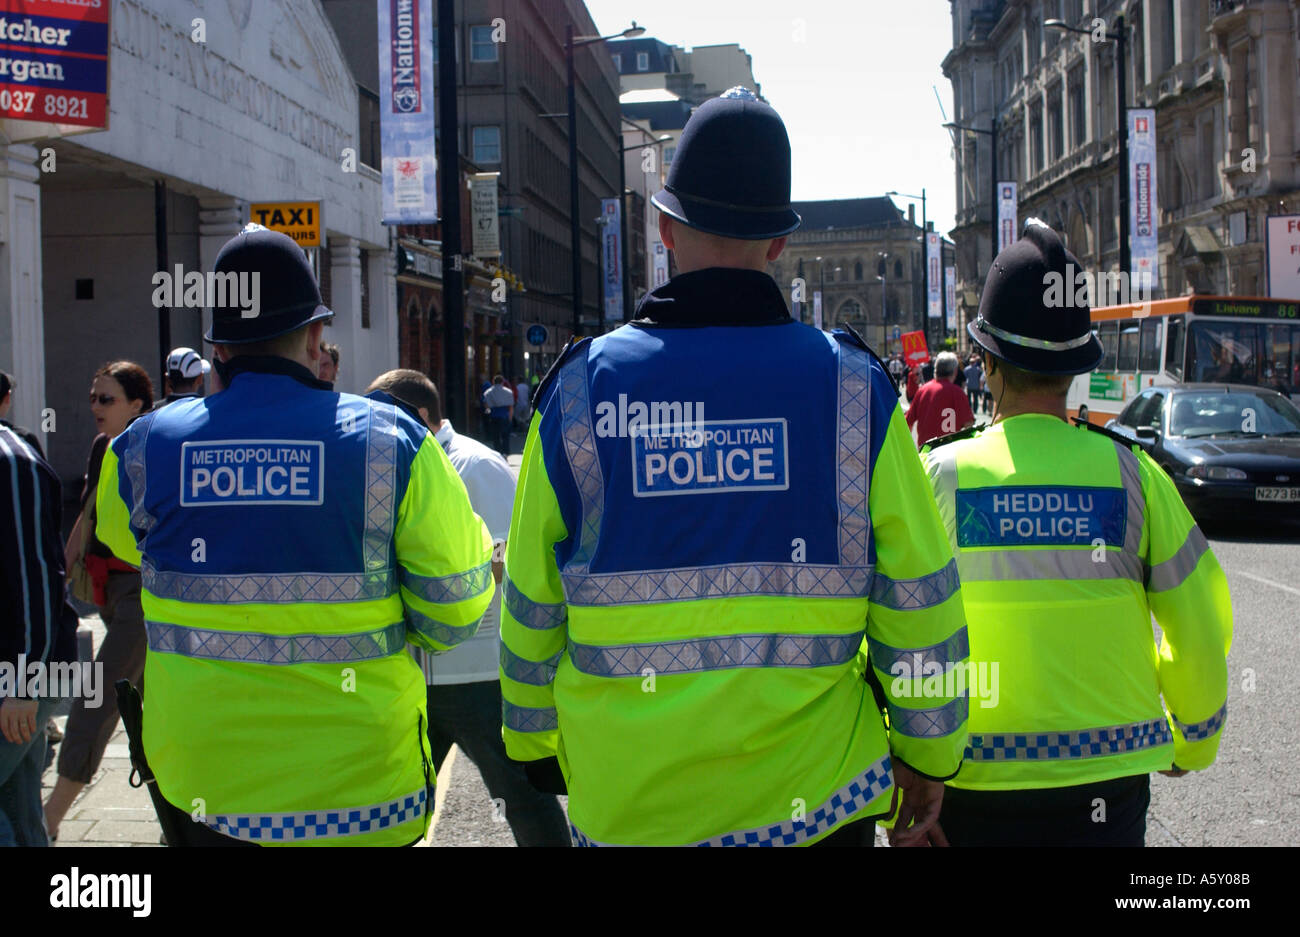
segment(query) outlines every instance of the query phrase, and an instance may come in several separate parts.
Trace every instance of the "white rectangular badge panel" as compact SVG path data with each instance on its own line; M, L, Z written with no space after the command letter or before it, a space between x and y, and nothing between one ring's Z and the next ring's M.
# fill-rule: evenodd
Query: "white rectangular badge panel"
M319 441L257 439L184 442L181 449L180 505L188 507L263 505L289 505L316 506L324 502L324 443Z
M631 438L633 465L634 496L640 498L678 495L768 491L783 491L789 489L787 424L784 418L714 421L676 426L653 426L637 431Z

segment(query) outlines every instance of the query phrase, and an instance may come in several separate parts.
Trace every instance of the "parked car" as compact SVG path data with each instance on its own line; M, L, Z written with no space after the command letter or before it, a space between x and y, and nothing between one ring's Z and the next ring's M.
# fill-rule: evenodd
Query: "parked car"
M1170 474L1192 513L1199 518L1250 515L1300 520L1300 411L1287 397L1271 389L1245 385L1196 383L1149 388L1133 400L1107 428L1139 444Z

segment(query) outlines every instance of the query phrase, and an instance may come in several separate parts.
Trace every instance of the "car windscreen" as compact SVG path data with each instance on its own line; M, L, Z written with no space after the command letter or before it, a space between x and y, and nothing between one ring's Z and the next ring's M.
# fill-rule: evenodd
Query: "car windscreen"
M1216 435L1300 435L1300 411L1288 399L1276 394L1253 394L1248 392L1214 391L1195 392L1187 391L1174 394L1170 415L1170 435L1189 437Z

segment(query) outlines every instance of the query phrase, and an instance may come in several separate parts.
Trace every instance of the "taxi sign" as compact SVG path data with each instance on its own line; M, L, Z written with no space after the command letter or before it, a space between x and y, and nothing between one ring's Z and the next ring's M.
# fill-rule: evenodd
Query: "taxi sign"
M278 202L250 203L250 221L291 237L300 248L322 247L321 201L303 201L299 202Z

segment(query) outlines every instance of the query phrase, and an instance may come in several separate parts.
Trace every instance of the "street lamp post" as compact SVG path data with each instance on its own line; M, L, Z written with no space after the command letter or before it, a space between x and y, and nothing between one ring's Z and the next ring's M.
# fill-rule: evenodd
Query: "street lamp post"
M923 315L924 330L928 336L930 332L928 310L929 294L928 229L926 210L926 189L922 188L920 196L894 191L887 192L886 196L896 196L920 201L922 208L922 237L923 299L924 310Z
M565 46L567 81L567 109L570 192L570 215L571 267L573 310L573 335L581 336L582 294L581 223L579 213L579 182L576 109L575 50L580 47L615 38L633 38L644 33L645 29L637 26L635 20L630 28L612 36L575 36L573 22L567 23L565 29Z
M882 272L877 277L881 284L882 310L882 327L885 331L886 341L886 350L888 350L888 340L887 284L888 262L890 254L886 252L878 251L877 254Z
M658 146L673 138L668 134L661 135L652 143L645 143L628 147L622 147L622 131L620 130L618 143L620 148L619 161L619 174L620 226L623 304L624 308L624 321L628 320L632 307L629 260L628 227L626 199L626 179L625 154L649 146ZM603 334L605 329L604 305L602 301L599 317L599 333ZM626 117L622 119L630 123Z
M1127 75L1127 34L1124 14L1117 15L1115 30L1106 32L1104 37L1116 42L1116 70L1118 157L1120 232L1120 272L1128 275L1130 268L1130 188L1129 181ZM1044 22L1044 28L1091 36L1093 31L1071 26L1059 19L1049 19Z

